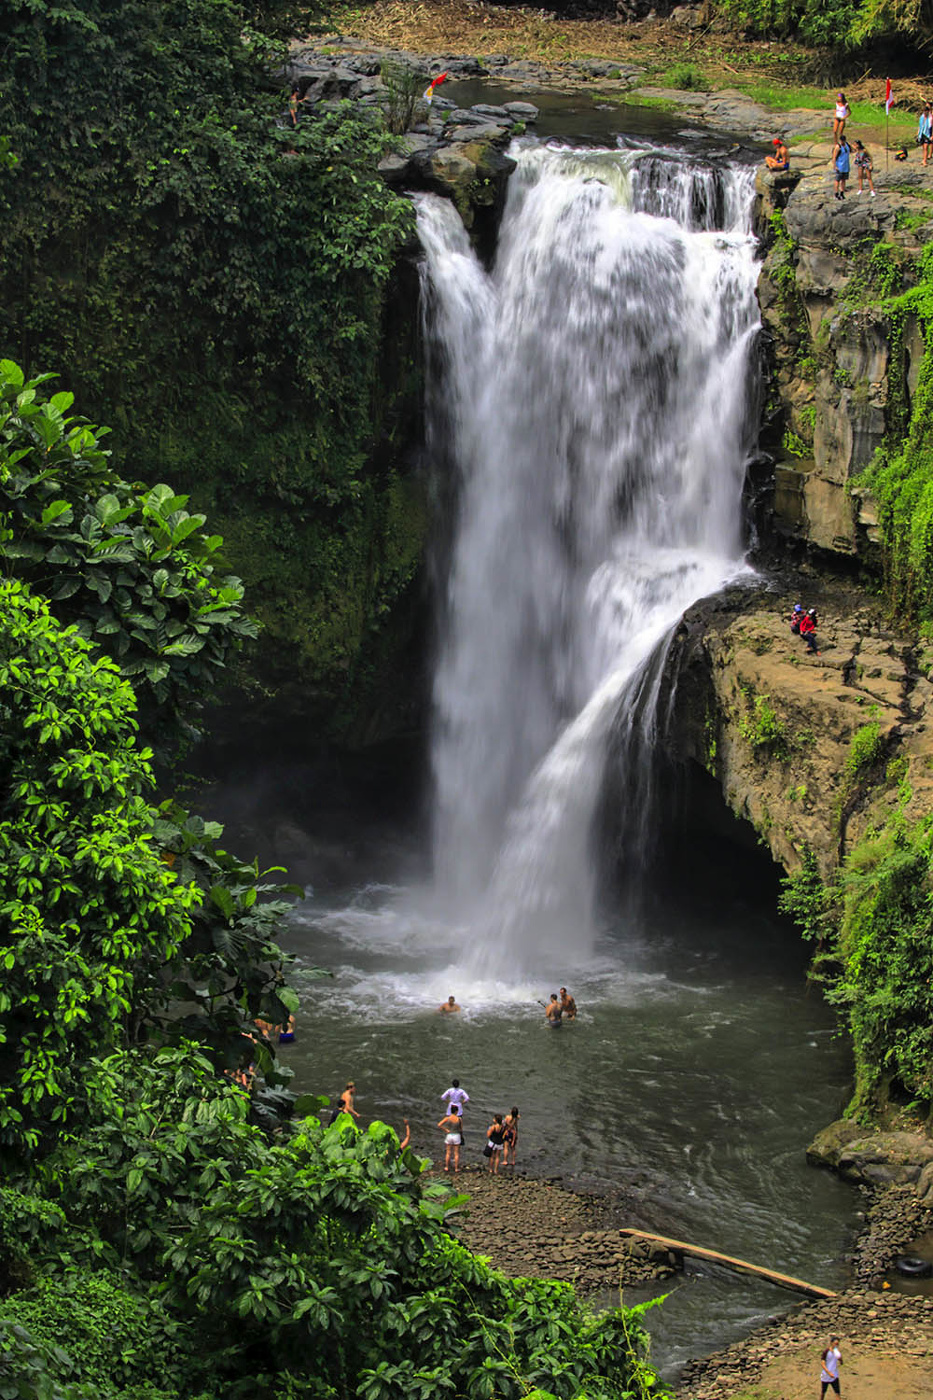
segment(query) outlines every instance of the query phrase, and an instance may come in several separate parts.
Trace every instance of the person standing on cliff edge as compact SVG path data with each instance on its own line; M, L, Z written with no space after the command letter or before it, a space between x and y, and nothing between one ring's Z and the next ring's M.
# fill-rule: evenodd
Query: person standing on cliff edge
M837 1336L831 1336L828 1347L823 1352L821 1356L821 1400L825 1397L827 1388L831 1388L838 1397L840 1393L839 1368L843 1362Z

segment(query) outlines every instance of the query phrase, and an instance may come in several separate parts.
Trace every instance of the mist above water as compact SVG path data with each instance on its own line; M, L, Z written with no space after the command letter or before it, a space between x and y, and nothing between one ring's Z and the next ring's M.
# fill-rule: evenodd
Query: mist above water
M469 928L467 968L507 976L566 963L569 944L578 966L593 948L595 884L591 832L611 730L630 766L629 791L643 793L655 732L656 699L666 644L685 609L741 572L740 499L754 416L750 358L757 327L755 244L749 228L751 172L669 159L664 153L584 151L520 143L493 270L481 266L451 202L428 195L417 196L419 230L425 254L427 329L435 351L429 443L446 467L451 519L441 568L440 642L434 691L435 879L436 893L454 919Z

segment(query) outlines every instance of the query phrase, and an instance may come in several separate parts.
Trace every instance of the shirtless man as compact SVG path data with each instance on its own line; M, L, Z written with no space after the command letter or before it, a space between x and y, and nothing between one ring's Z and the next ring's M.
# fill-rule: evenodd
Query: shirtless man
M456 1003L454 994L450 994L447 1002L441 1004L438 1008L439 1013L454 1013L462 1011L460 1005Z
M561 1004L556 993L553 993L545 1010L545 1016L551 1026L559 1026L561 1022L562 1014Z
M577 1008L574 998L570 995L565 987L560 987L560 1002L562 1015L569 1020L575 1020L577 1013Z
M346 1113L359 1120L360 1115L354 1106L356 1087L354 1081L349 1081L339 1096L337 1106L334 1111L331 1121L335 1121L340 1113Z

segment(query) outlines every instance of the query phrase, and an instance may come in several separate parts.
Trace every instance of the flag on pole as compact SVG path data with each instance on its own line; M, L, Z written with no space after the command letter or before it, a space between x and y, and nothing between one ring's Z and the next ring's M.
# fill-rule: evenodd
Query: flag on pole
M892 84L890 78L886 78L885 101L885 109L886 115L889 115L890 109L892 102Z
M423 99L429 106L433 98L435 88L439 86L446 80L449 75L449 71L443 71L440 75L433 79L423 94Z

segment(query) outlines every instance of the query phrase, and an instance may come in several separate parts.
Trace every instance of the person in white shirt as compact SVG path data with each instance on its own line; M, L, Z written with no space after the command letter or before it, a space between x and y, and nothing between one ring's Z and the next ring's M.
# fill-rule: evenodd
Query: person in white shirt
M839 1369L842 1359L837 1336L831 1336L829 1345L821 1356L821 1400L825 1397L827 1387L831 1388L838 1397L840 1394Z
M469 1096L467 1092L461 1088L459 1079L454 1078L450 1087L441 1096L443 1102L447 1105L448 1109L456 1104L462 1113L465 1106L469 1101Z

